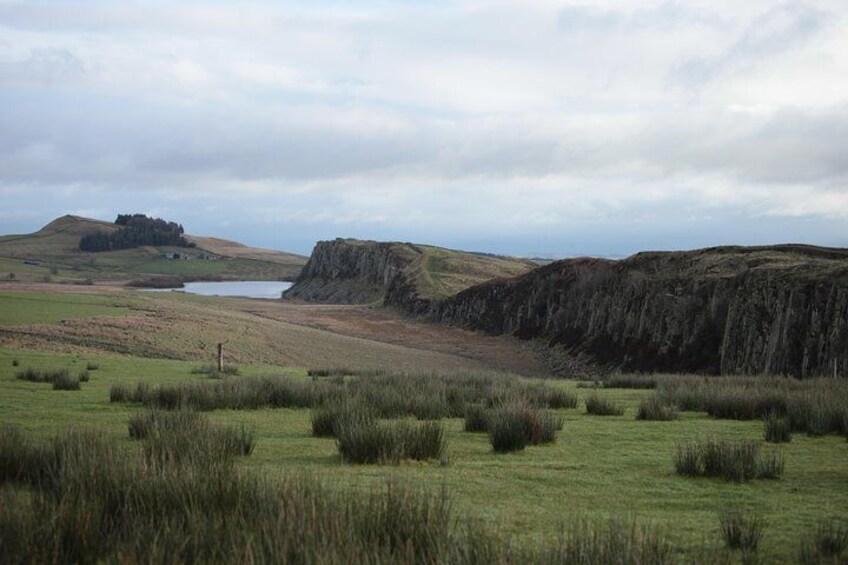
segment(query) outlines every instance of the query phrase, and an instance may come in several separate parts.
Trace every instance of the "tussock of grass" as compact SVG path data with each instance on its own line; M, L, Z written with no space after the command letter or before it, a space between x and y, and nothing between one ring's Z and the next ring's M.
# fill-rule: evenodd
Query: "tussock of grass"
M493 410L488 419L489 438L494 452L501 453L522 450L529 445L536 445L544 443L552 443L556 441L556 432L564 427L562 418L555 415L548 411L536 409L526 403L515 402Z
M764 440L771 443L786 443L791 441L791 421L788 416L783 416L771 412L764 420Z
M663 532L649 526L641 525L634 521L617 518L612 518L606 523L584 519L573 520L554 547L542 552L542 558L537 562L550 563L601 564L611 563L622 564L626 563L662 565L675 563L674 548Z
M742 420L763 419L773 415L788 417L793 432L806 432L810 435L822 435L830 433L848 434L848 379L818 378L800 380L777 377L704 377L666 375L658 378L658 396L682 410L705 411L713 418Z
M760 454L760 443L752 441L721 441L710 439L701 441L678 444L674 459L675 470L678 475L689 476L720 477L727 481L741 482L753 479L776 479L782 475L784 468L784 459L776 453Z
M81 382L89 382L90 380L90 372L87 370L83 370L78 373L77 377L80 383Z
M818 565L824 563L843 564L848 556L848 521L831 518L826 518L819 521L815 529L808 533L802 538L798 554L798 562L804 565Z
M489 414L485 406L478 404L467 404L464 420L464 430L467 432L487 432L489 428Z
M615 403L609 399L593 391L587 396L585 401L587 414L606 416L619 416L623 415L625 410L624 406Z
M220 378L226 376L234 376L239 374L239 370L238 366L232 365L224 365L222 370L218 369L217 365L209 364L205 364L191 368L191 374L203 374L207 375L211 378Z
M662 399L656 395L652 395L642 400L637 410L636 420L649 420L668 421L676 419L678 416L676 407L667 403Z
M366 417L359 417L342 422L336 432L338 450L344 461L349 463L378 464L390 463L395 464L404 459L421 460L440 458L444 452L446 443L443 426L438 422L424 422L417 425L407 421L396 421L385 423Z
M61 380L69 378L70 374L69 370L65 368L59 369L52 369L39 371L31 368L28 368L16 373L15 377L20 380L24 380L32 382L43 383L51 383L57 380Z
M86 366L86 370L89 371L99 370L99 365L96 363L92 362L88 362Z
M721 530L725 546L730 549L748 551L756 551L761 540L765 523L759 515L747 513L737 510L729 509L722 512L719 517Z
M420 420L436 420L446 417L464 417L467 404L497 406L516 398L534 407L572 408L576 406L578 399L566 391L545 385L528 384L514 376L488 373L472 374L378 374L337 379L319 379L305 380L286 377L246 377L209 382L193 382L153 387L141 382L134 387L123 384L112 385L110 396L111 402L129 402L164 409L192 408L196 410L321 407L344 398L367 404L377 417L389 419L413 416Z
M73 391L80 390L81 386L81 380L79 376L75 375L71 375L66 371L54 375L52 381L52 386L53 390L66 390Z
M658 380L656 376L651 375L625 374L618 373L609 376L602 381L604 388L634 389L653 389L657 388Z

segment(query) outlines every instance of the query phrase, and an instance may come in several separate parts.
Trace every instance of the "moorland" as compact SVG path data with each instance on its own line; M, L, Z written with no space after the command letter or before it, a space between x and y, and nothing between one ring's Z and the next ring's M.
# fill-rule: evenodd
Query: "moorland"
M538 279L544 292L529 293L543 302L556 291L553 272L573 282L573 264L541 267L502 258L463 268L460 254L401 243L348 255L343 239L330 254L314 255L297 279L303 293L293 299L257 300L143 292L101 280L89 285L33 279L0 285L0 514L1 561L161 561L430 562L501 563L844 562L848 552L848 385L840 372L792 377L784 373L703 371L695 373L628 372L626 363L591 357L591 348L568 349L542 333L521 335L520 328L539 319L537 306L521 311L522 288ZM604 277L584 277L579 289L602 310L596 288L618 285L618 266L603 264ZM801 271L797 254L786 260L793 274L768 277L779 294L791 288ZM727 288L712 256L685 257L691 269L709 266L715 289ZM464 303L484 324L447 323L431 313L457 312ZM674 297L688 294L686 278L654 277ZM645 276L635 288L656 300L660 293ZM743 283L768 288L748 264ZM840 277L816 269L817 283L840 284ZM492 318L493 304L515 307L518 313ZM224 343L226 365L215 366L216 344ZM349 270L328 267L328 256L357 267ZM797 298L781 304L799 308Z

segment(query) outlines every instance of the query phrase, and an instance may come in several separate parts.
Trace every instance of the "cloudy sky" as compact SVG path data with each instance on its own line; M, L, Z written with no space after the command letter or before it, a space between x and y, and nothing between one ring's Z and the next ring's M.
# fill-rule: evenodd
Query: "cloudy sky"
M848 5L843 1L709 0L572 2L568 0L261 2L0 2L0 233L29 232L64 212L112 220L118 212L143 212L182 222L190 233L230 237L252 244L308 253L315 240L343 236L423 242L492 252L562 256L577 254L624 255L640 250L797 241L848 247Z

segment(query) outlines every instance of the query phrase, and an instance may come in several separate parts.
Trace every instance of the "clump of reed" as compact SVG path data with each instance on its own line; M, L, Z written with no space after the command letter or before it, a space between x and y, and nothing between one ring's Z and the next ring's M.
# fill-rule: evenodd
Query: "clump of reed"
M222 369L219 369L217 365L211 364L204 364L202 365L196 366L191 369L191 374L202 374L207 375L211 378L221 378L225 376L234 376L239 375L240 372L238 366L234 365L224 365Z
M436 420L447 417L464 417L467 404L481 404L489 407L498 406L513 398L523 398L529 405L540 408L572 408L577 406L577 398L569 392L556 387L528 383L515 376L491 373L403 374L367 373L361 372L354 376L342 378L304 380L290 377L247 377L210 381L181 383L154 387L141 383L134 387L123 383L115 384L110 391L110 401L127 402L165 409L188 407L199 410L306 407L317 408L331 401L342 398L361 399L369 405L377 417L386 419L414 417L420 420Z
M312 435L316 437L338 437L339 431L342 427L352 423L367 421L371 422L377 419L376 412L365 400L358 398L342 398L340 399L331 399L321 406L312 409L311 414Z
M654 394L643 399L640 403L636 415L636 420L646 420L669 421L678 418L677 408L660 397Z
M469 432L487 432L489 429L489 412L486 407L480 404L467 404L464 419L464 431Z
M525 401L514 401L493 410L488 416L487 420L490 443L494 452L501 453L522 450L529 445L536 445L546 443L552 443L556 441L556 432L563 428L563 419L547 410L541 410L530 405Z
M244 378L196 382L190 382L152 387L142 382L133 387L120 383L112 386L110 390L110 401L134 403L167 410L190 408L203 411L218 409L297 408L313 407L321 403L331 396L340 394L340 388L324 381L316 382L284 377L242 377Z
M674 548L664 532L648 525L641 525L634 520L613 517L606 522L581 518L573 519L553 547L541 550L538 562L551 563L621 563L669 565L676 561Z
M386 374L386 371L382 369L354 369L347 367L325 367L321 368L307 369L308 376L315 377L337 377L354 376L369 377L378 376Z
M54 375L51 382L53 390L64 390L73 391L80 390L81 386L81 380L79 375L72 375L67 371L59 372Z
M634 389L653 389L657 388L658 380L656 376L651 375L615 373L610 375L601 381L605 388Z
M765 419L773 415L789 417L792 432L802 432L811 435L822 435L830 433L848 434L848 379L814 378L800 380L782 377L726 376L719 377L675 376L659 376L657 395L682 410L705 411L713 418L742 420Z
M131 438L143 440L143 452L148 463L159 466L194 464L202 461L205 466L227 464L230 456L247 456L253 452L256 442L254 433L244 427L224 426L212 425L205 416L188 410L168 411L151 410L132 416L127 428Z
M848 557L848 523L831 518L826 518L819 521L814 530L808 533L802 538L798 554L798 562L803 564L840 563L845 563L845 557Z
M620 416L624 414L625 408L621 405L614 402L608 398L592 391L585 399L586 411L587 414L606 416Z
M784 468L784 460L778 453L761 454L759 442L741 440L737 441L709 439L678 444L674 458L675 472L680 475L694 477L700 476L709 477L719 477L727 481L741 482L753 479L775 479L782 475Z
M765 521L757 514L744 512L737 509L726 509L719 514L720 527L725 545L728 549L755 552L758 548L765 526Z
M90 372L87 370L81 370L77 375L78 380L82 383L85 382L89 382L90 380Z
M41 383L51 383L57 380L62 380L70 378L70 371L65 368L58 369L38 370L30 368L29 368L16 372L15 377L20 380Z
M430 421L415 424L407 421L380 422L372 418L361 416L341 422L336 431L337 439L337 447L343 461L349 463L372 464L395 464L404 459L421 460L438 458L442 456L447 446L442 423Z
M775 413L770 413L764 420L764 440L770 443L786 443L791 441L792 433L791 421L789 417Z

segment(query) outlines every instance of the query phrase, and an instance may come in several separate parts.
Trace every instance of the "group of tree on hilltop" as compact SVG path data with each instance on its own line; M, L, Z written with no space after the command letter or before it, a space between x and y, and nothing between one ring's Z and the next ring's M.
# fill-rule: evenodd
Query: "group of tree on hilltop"
M81 238L79 245L81 250L94 252L127 249L143 246L166 246L189 247L195 246L183 237L184 231L182 225L157 218L150 218L142 214L119 214L115 222L121 228L111 233L100 231L88 233Z

